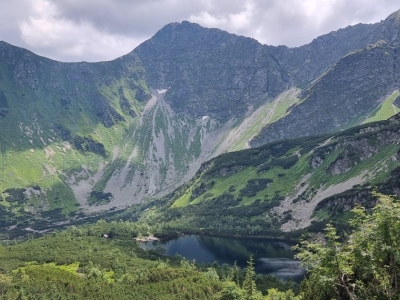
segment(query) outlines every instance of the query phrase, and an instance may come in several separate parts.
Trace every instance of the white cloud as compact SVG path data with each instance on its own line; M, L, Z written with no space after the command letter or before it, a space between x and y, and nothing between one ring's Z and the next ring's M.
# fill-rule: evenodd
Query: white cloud
M34 6L35 16L32 16L27 20L20 22L19 26L22 40L30 47L43 50L45 52L52 53L52 56L65 57L75 60L83 60L92 61L105 60L125 54L132 50L141 41L136 39L116 34L110 34L100 30L95 27L89 22L84 20L77 23L62 17L53 4L44 0L36 0Z
M389 0L20 0L16 1L0 0L0 18L2 22L0 29L0 39L31 50L37 53L58 60L67 61L88 60L86 61L110 60L129 52L141 42L149 38L168 23L188 20L206 27L216 27L229 32L254 38L265 44L297 46L307 43L318 36L359 22L367 23L378 22L400 7L395 1Z
M261 43L277 45L299 46L309 42L318 36L344 27L362 22L367 23L377 22L385 18L392 12L398 9L400 5L388 0L278 0L247 0L241 5L235 2L226 11L222 6L192 14L189 20L207 27L218 27L233 33L249 36L258 39ZM232 12L234 6L238 10Z

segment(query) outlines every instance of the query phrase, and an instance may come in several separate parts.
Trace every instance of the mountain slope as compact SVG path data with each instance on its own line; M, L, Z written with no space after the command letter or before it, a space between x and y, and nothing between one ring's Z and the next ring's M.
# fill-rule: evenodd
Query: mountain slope
M377 186L378 191L400 196L398 183L400 143L400 114L389 120L368 124L350 129L344 132L276 142L257 148L224 154L213 159L204 164L192 180L160 202L153 202L153 208L147 209L143 218L150 222L158 222L170 228L185 231L197 231L202 228L208 232L249 235L279 235L307 228L315 222L335 219L343 221L343 211L347 211L357 203L373 207L375 201L371 193L372 186Z
M221 120L225 120L236 116L241 116L248 111L250 106L256 106L277 96L291 85L291 79L270 53L270 48L262 45L255 40L230 34L217 29L206 29L194 24L185 21L181 23L174 23L166 26L162 29L151 39L145 42L134 51L140 58L146 69L146 78L151 86L160 89L168 89L166 100L175 112L183 112L193 117L209 116Z
M216 146L226 132L244 116L245 111L236 111L237 119L228 120L216 110L214 114L210 110L204 111L207 115L197 117L195 112L190 110L190 104L183 105L182 109L170 107L175 104L165 99L171 89L156 89L146 83L147 71L137 55L133 53L114 61L101 63L60 63L37 56L25 50L1 42L1 141L1 174L2 208L10 217L3 221L3 226L28 226L32 220L40 219L45 223L80 217L85 213L97 212L129 206L149 196L160 196L186 181L195 173L202 162L210 158ZM220 33L234 40L242 38ZM247 88L239 83L238 90ZM252 105L242 100L243 106ZM239 67L234 72L242 72ZM244 78L248 80L250 72Z
M326 35L305 46L293 49L261 45L255 40L230 34L216 29L207 29L188 22L168 24L153 37L125 56L109 62L91 63L61 63L38 56L26 50L0 42L0 174L1 210L4 216L1 226L28 227L38 220L45 225L83 218L90 214L125 208L148 198L162 197L192 177L203 162L224 152L238 150L280 139L340 130L366 121L377 112L386 118L397 111L389 112L386 107L399 101L384 100L398 88L398 55L397 36L398 20L395 13L383 22L373 25L358 25Z
M252 147L268 142L281 139L335 131L362 123L374 110L378 108L393 91L399 88L399 62L398 47L391 46L383 41L345 56L334 66L310 86L302 92L300 104L292 108L288 116L263 129L257 137L251 143Z
M165 91L150 89L143 79L143 69L134 56L128 61L118 60L106 63L90 64L85 63L65 64L42 58L24 50L2 43L1 89L2 111L0 136L2 152L1 161L3 206L14 210L22 207L20 219L28 219L25 214L51 210L56 215L73 213L79 207L85 210L94 211L126 206L139 201L145 197L173 188L184 179L189 179L187 166L190 162L195 169L213 149L212 144L203 141L211 136L218 140L220 124L209 118L194 119L175 114L164 100ZM14 188L18 191L18 201L13 198Z
M284 46L276 47L274 55L288 71L290 75L294 78L297 84L302 86L306 85L323 74L344 56L359 49L363 49L367 46L380 40L382 37L375 33L382 24L379 23L375 24L359 24L334 31L316 38L310 43L301 47L291 48Z

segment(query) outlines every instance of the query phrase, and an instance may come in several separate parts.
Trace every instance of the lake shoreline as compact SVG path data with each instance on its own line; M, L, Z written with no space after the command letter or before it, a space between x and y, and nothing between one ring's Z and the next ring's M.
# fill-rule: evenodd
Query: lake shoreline
M137 241L140 242L142 242L157 241L161 241L161 239L152 235L148 236L145 236L133 238Z
M300 239L298 238L283 237L263 236L241 235L236 235L219 233L215 233L203 231L184 231L184 232L168 235L163 236L159 236L157 237L161 240L166 241L178 238L187 235L198 235L216 237L228 238L243 239L251 239L270 240L279 242L283 242L300 243Z

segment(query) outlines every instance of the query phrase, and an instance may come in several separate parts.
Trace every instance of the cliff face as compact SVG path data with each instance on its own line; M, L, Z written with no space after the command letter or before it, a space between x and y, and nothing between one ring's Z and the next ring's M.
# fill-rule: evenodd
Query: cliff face
M253 146L258 146L268 142L281 139L336 131L359 124L366 120L399 85L398 63L399 57L400 29L399 12L397 11L380 23L369 25L360 24L342 29L317 38L311 44L292 49L281 47L277 49L276 56L288 72L300 86L306 86L300 96L299 105L293 108L288 116L265 128L249 143Z
M295 48L290 48L283 46L276 48L274 55L288 71L291 76L295 79L298 85L305 86L315 79L322 75L326 71L330 68L344 56L358 49L363 49L369 44L377 42L382 37L371 37L380 26L380 24L373 24L369 25L363 24L359 24L354 26L350 26L318 37L309 44Z
M134 51L140 58L146 70L146 79L150 85L159 89L167 89L166 100L176 112L182 112L192 117L210 116L223 121L235 117L243 116L248 110L250 106L256 106L275 97L292 85L292 81L287 72L271 54L272 47L263 46L255 40L230 34L217 29L205 29L196 24L184 22L167 25L150 40L145 42Z
M253 147L272 141L286 138L332 132L359 124L364 120L395 90L399 88L399 48L389 45L385 42L379 42L352 53L344 57L306 89L301 94L301 104L292 108L289 115L263 129L257 137L250 143Z

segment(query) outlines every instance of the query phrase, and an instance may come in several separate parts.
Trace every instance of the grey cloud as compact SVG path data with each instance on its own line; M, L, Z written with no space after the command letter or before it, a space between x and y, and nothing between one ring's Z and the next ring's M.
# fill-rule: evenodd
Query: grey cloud
M32 8L30 4L30 1L26 0L14 1L0 0L0 8L1 6L0 15L1 24L0 29L0 39L12 44L23 47L25 45L21 42L18 25L18 22L23 20L29 18Z
M310 42L318 36L345 27L352 24L363 23L371 23L379 21L398 9L400 5L390 0L360 0L314 1L318 6L315 15L309 16L305 13L304 8L305 1L294 1L284 0L280 1L270 0L249 0L248 3L252 3L255 7L248 26L235 31L233 24L223 24L223 29L243 35L254 37L263 43L275 45L299 46ZM324 9L328 6L328 11L324 13ZM320 22L317 18L321 18Z
M62 15L70 20L77 22L81 22L82 20L89 21L101 30L116 34L133 35L140 37L148 37L168 23L185 20L192 13L201 10L203 6L202 1L191 1L157 0L152 1L140 0L131 1L123 0L91 0L79 1L73 0L57 1L53 0L52 3L56 5Z
M393 0L338 0L334 1L322 0L157 0L20 0L16 1L0 0L0 17L3 24L0 28L0 39L19 46L27 48L37 53L55 59L66 61L86 60L91 61L113 59L130 51L141 42L149 38L168 23L186 20L194 21L205 27L217 27L232 33L252 37L266 44L296 46L308 43L318 36L357 23L370 23L380 21L400 7ZM54 7L56 12L46 15L46 6ZM42 4L44 13L37 9L38 2ZM314 11L307 11L306 5L311 5Z
M284 44L290 46L299 46L310 42L318 36L352 25L360 23L374 23L386 18L391 13L400 7L390 0L378 1L352 0L352 1L339 0L334 2L330 12L318 24L314 18L309 18L300 11L298 11L291 16L287 14L282 14L275 19L282 29L283 36L278 31L272 32L267 25L263 29L271 35L268 40L270 44ZM321 1L321 7L325 4Z

